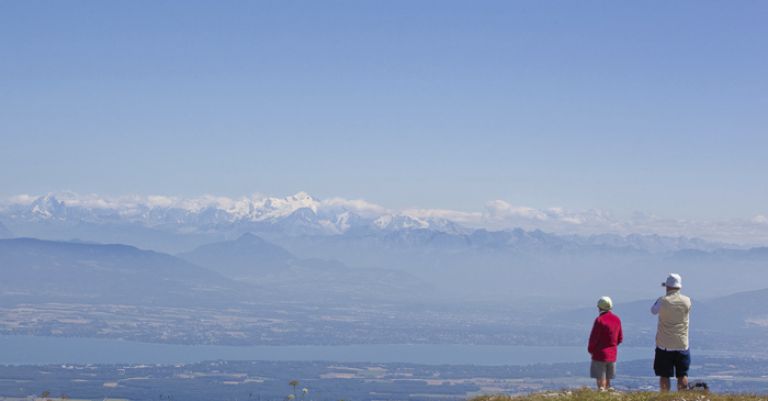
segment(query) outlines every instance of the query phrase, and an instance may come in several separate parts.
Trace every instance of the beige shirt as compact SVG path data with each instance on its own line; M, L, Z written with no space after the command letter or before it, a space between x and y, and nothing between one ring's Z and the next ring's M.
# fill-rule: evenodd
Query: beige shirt
M658 314L658 322L656 340L656 346L665 350L680 351L689 349L689 315L692 304L690 298L681 294L679 290L669 290L666 296L660 297L652 307L652 313Z

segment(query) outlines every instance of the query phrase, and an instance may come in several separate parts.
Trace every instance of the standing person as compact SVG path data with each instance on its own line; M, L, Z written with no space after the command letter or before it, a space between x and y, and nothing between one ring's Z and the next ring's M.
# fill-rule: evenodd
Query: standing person
M599 311L599 316L595 319L588 343L588 351L591 355L592 359L590 370L590 376L595 379L598 390L603 391L611 388L611 380L615 378L617 354L618 345L623 341L623 336L620 318L612 313L613 303L610 297L604 296L598 300L597 306Z
M690 298L681 294L682 281L680 274L670 273L663 285L666 289L666 295L658 298L650 310L654 315L658 315L658 320L654 366L655 373L660 379L660 392L670 392L672 376L676 377L678 391L688 389L688 372L690 365L689 336L689 315L692 304Z

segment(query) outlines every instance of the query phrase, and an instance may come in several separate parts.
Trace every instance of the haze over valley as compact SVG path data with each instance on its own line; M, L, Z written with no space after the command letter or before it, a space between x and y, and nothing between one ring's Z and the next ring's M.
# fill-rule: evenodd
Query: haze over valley
M0 214L7 238L20 233L25 237L0 240L2 333L65 336L83 336L187 344L389 344L396 343L540 345L580 345L591 321L593 297L609 292L624 313L629 345L648 346L654 319L646 310L659 291L658 280L672 270L686 276L686 289L697 302L699 346L712 349L726 347L736 339L762 344L768 325L767 296L768 248L651 234L557 234L539 230L472 228L451 219L393 214L361 202L327 202L302 194L281 198L264 198L259 209L249 204L248 213L237 214L212 206L194 210L163 206L90 206L81 201L62 201L46 195L23 202L6 203ZM724 270L734 277L751 277L747 280L722 280ZM752 306L724 308L723 304Z
M651 368L660 321L649 308L667 289L659 284L673 272L682 276L682 293L692 298L689 339L681 330L675 344L691 345L691 382L706 381L714 392L766 392L768 351L768 96L768 2L402 1L52 1L0 0L0 314L0 401L384 401L485 400L489 394L514 394L606 385L624 392L664 388ZM612 305L623 326L616 381L590 380L590 340L598 305ZM566 398L609 399L617 394L579 391ZM609 315L612 336L619 323Z

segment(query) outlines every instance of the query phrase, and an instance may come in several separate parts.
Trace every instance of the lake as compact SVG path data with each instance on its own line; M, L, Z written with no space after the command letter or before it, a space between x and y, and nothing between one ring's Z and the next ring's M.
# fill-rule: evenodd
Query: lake
M588 362L587 347L540 346L454 345L393 345L303 346L231 346L156 344L107 339L22 336L0 336L0 364L61 364L65 363L82 364L136 363L157 364L190 363L208 360L224 360L321 361L431 364L522 365L541 363ZM619 360L652 359L653 347L620 347Z

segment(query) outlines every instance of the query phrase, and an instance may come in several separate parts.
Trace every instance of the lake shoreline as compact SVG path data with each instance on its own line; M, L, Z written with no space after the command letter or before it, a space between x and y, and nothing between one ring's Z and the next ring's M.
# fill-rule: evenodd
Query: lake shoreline
M436 344L341 345L320 346L312 345L247 346L166 344L79 337L52 337L21 335L2 335L0 339L0 364L11 365L79 364L130 363L165 364L192 363L210 360L314 361L389 363L407 363L433 365L521 366L525 365L588 362L589 358L585 347L563 346L514 346L492 345ZM653 347L620 347L619 361L653 359Z

